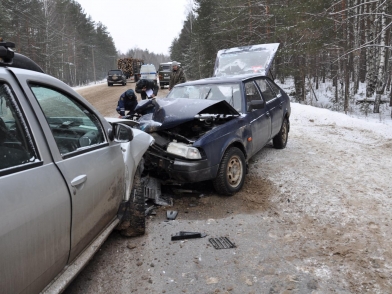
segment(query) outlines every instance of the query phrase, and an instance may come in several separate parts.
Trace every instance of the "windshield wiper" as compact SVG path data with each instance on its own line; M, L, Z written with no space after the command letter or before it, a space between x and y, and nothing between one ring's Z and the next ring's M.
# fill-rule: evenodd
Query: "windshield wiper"
M210 88L205 98L203 99L207 99L212 89L213 88Z
M231 87L232 91L231 100L230 98L230 103L234 108L233 94L233 87Z

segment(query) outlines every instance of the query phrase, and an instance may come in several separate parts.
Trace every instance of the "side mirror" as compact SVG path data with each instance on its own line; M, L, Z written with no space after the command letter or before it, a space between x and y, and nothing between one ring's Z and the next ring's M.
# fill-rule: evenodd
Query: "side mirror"
M125 143L129 142L133 140L133 131L131 127L127 125L120 123L116 123L118 124L114 124L113 129L114 127L114 140L117 142L121 143Z
M255 109L263 109L264 107L264 101L262 100L252 100L250 103L250 107L249 105L250 110Z
M113 128L109 128L108 131L108 136L110 141L113 141L114 139L114 132Z

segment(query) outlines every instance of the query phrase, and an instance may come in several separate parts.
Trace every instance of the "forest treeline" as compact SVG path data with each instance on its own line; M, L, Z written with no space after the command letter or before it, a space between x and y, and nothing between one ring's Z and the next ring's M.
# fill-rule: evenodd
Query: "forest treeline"
M104 79L110 69L116 68L118 58L129 57L144 59L144 63L152 63L157 66L160 62L167 61L170 57L137 48L131 49L123 55L117 51L115 44L106 26L100 22L96 22L88 15L76 0L0 0L0 36L5 41L14 42L16 46L14 50L33 59L47 73L60 79L71 86L87 84L93 81Z
M333 81L335 92L334 102L347 112L349 104L358 92L360 82L366 83L366 94L364 99L375 99L373 111L377 113L380 105L386 98L392 107L391 79L392 53L391 41L392 31L392 1L388 0L248 0L244 1L232 0L194 0L193 8L188 14L179 37L173 40L170 50L172 59L182 63L189 79L197 79L211 76L217 51L226 48L265 43L280 43L274 66L274 76L282 82L289 77L294 77L295 90L293 94L298 101L304 101L307 93L318 87L319 83L329 79Z

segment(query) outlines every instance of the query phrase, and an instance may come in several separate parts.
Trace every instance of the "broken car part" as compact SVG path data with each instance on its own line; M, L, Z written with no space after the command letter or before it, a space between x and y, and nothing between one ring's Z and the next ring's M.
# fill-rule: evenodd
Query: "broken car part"
M236 248L235 244L234 244L226 237L221 237L217 238L210 238L209 241L213 246L216 249L225 249Z
M207 236L205 233L196 232L192 232L180 231L180 232L171 237L172 242L173 241L178 240L188 239L199 238L203 238Z
M175 220L178 214L178 211L168 211L166 212L167 216L167 219L170 220Z

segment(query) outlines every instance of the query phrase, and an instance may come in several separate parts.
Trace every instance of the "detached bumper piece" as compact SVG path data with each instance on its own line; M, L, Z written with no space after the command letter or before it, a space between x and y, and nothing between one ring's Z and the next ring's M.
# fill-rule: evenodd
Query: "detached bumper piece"
M171 236L171 240L173 241L187 239L199 238L203 238L207 236L205 233L196 232L192 232L180 231L180 232L176 234L173 236Z
M234 244L226 237L222 237L218 238L210 238L209 241L213 246L216 249L225 249L236 248L235 244Z

